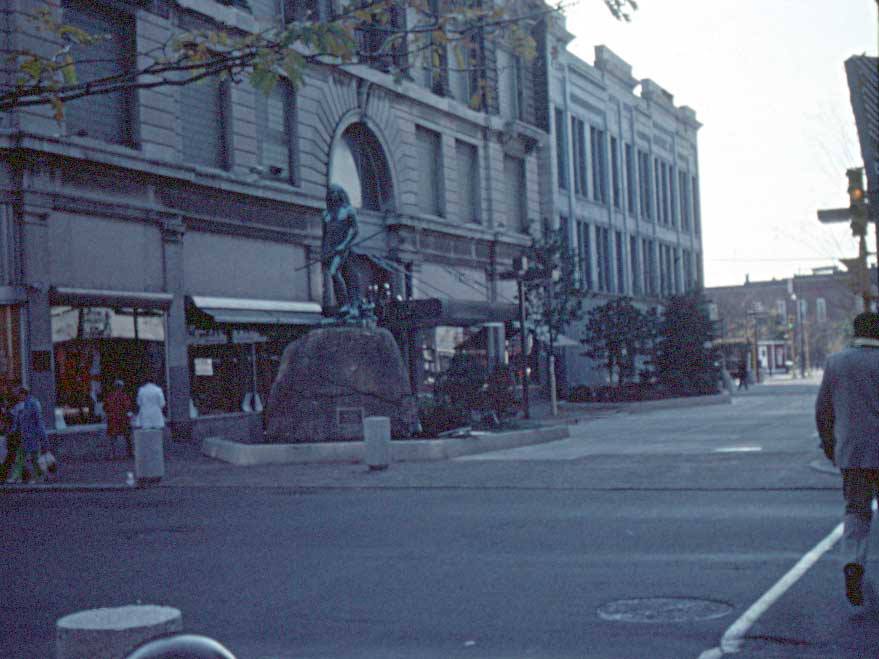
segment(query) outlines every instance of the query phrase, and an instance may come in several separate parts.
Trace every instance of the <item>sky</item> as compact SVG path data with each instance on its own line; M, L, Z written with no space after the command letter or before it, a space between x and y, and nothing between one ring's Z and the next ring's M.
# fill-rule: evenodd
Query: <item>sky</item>
M846 224L826 225L818 223L816 209L848 206L846 168L862 165L843 63L850 55L877 55L877 6L875 0L640 0L630 23L615 21L601 0L581 0L565 10L568 30L577 36L568 49L589 63L594 63L594 46L603 44L632 65L635 78L650 78L674 95L675 104L693 107L701 124L699 139L705 286L717 286L777 278L810 273L812 268L840 265L838 259L857 255L857 245ZM876 245L871 232L867 243Z

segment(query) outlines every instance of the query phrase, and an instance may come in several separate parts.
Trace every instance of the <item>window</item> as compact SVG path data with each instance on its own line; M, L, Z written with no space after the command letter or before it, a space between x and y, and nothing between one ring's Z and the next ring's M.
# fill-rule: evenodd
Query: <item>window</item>
M228 122L227 82L221 80L216 76L201 80L198 84L185 85L181 89L181 109L183 128L182 144L184 161L220 169L226 169L230 166L228 151Z
M296 97L290 85L285 82L279 82L268 96L257 91L255 98L255 108L257 127L257 145L259 162L269 176L283 179L293 184L297 183Z
M673 284L673 290L675 294L679 294L683 292L681 285L679 268L678 265L680 261L680 254L678 248L672 248L670 252L671 258L671 264Z
M497 60L499 101L500 113L503 118L510 120L521 119L522 104L521 65L519 57L499 47L496 52Z
M615 231L616 263L616 292L620 294L625 294L625 266L626 262L624 256L625 245L624 244L624 237L621 231Z
M592 158L592 181L593 185L592 196L593 200L597 201L603 204L607 203L606 176L606 139L605 132L594 127L590 127L591 154Z
M618 209L622 209L620 166L618 148L618 141L616 137L611 137L611 160L612 182L612 192L613 206Z
M641 217L648 220L652 219L652 207L653 203L650 174L649 155L645 152L638 150L638 172L640 187L640 199Z
M283 16L285 22L298 21L326 21L332 19L332 5L331 0L283 0Z
M597 256L596 261L598 278L597 283L597 290L611 292L611 258L610 233L608 229L604 227L596 227L596 250Z
M641 280L642 275L639 262L638 247L638 238L633 235L630 239L629 251L631 275L631 287L633 295L639 295L642 293Z
M394 198L389 169L382 149L378 141L369 129L364 124L356 123L348 127L333 145L330 158L330 183L340 184L347 192L351 202L357 208L380 211L392 208Z
M669 225L671 224L671 210L670 187L671 183L670 178L670 168L668 164L661 161L662 192L663 212L663 220L664 224Z
M555 126L556 156L558 183L559 189L568 190L568 165L567 142L567 136L565 132L565 126L564 113L561 109L555 108Z
M637 213L636 204L636 196L637 184L635 176L635 169L633 152L633 148L631 144L625 144L624 150L625 152L625 172L626 184L627 210L630 215L634 215Z
M678 226L680 222L678 218L678 207L676 191L675 168L671 165L668 166L668 184L671 209L671 221L674 226Z
M786 300L782 299L778 299L776 302L776 311L783 321L787 323L787 313Z
M683 250L682 256L683 260L684 279L685 291L689 291L693 286L693 274L691 253L687 250Z
M653 184L655 195L655 218L658 223L663 223L664 219L663 217L662 182L660 170L660 163L658 158L654 158L654 175Z
M822 323L827 321L827 308L825 299L820 297L816 299L815 307L816 319L817 322Z
M406 31L406 18L404 8L396 4L392 4L388 6L382 6L382 11L373 11L370 15L371 19L362 23L360 28L356 30L357 47L361 62L365 62L373 68L384 71L389 71L392 65L403 69L406 62L406 51L405 40L398 40L394 42L390 46L386 46L390 32L395 30ZM330 8L321 9L326 17L331 14Z
M121 75L134 70L136 54L135 41L135 22L131 14L117 9L102 8L101 4L84 0L69 0L64 3L64 22L94 35L107 34L107 38L87 47L73 45L71 54L76 62L78 79L82 82ZM132 147L136 146L136 93L132 90L124 90L113 93L93 95L67 102L64 109L66 130L70 134L89 137L106 142Z
M523 159L504 154L503 168L506 191L506 198L508 202L508 216L510 225L523 233L528 233L528 223L525 188L526 183L525 172L525 164Z
M463 219L468 222L479 223L480 219L478 155L477 147L466 142L456 141L456 154L459 202Z
M642 242L643 250L644 284L645 292L650 295L656 295L656 285L655 274L656 270L654 246L652 240L644 239Z
M444 216L444 211L442 200L442 181L441 177L442 167L441 139L439 133L417 126L416 130L417 162L419 178L418 201L419 210L423 213L438 216Z
M587 196L588 184L586 143L585 134L585 126L584 122L572 116L571 122L572 130L574 165L574 183L575 193L582 196Z
M701 221L700 198L697 177L693 175L692 180L693 210L694 226L696 235L701 235Z
M690 224L690 203L688 189L688 178L686 172L682 171L678 171L679 183L679 193L681 212L681 223L683 229L689 230Z
M445 96L448 88L448 67L447 44L435 42L433 36L429 35L427 44L420 44L418 49L420 52L422 84L437 95ZM419 12L417 19L417 25L422 27L433 24L440 13L440 5L439 0L427 0L426 4L428 13Z
M589 224L582 222L577 222L578 236L579 259L582 276L582 281L583 287L587 290L593 290L592 261L590 234L591 229Z

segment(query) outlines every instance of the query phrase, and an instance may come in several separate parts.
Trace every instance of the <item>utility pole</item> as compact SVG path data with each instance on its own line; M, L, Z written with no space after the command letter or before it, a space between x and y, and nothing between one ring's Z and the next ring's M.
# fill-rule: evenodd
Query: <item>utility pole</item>
M528 260L526 256L520 256L513 259L513 269L499 274L499 278L503 280L515 280L517 284L519 311L520 337L520 374L522 389L522 412L525 419L530 419L529 387L527 361L527 339L525 295L525 284L528 267Z

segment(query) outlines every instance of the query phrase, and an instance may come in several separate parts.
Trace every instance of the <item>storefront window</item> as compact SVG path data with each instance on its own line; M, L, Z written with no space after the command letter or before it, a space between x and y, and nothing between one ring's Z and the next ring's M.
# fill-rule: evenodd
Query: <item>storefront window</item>
M162 311L142 309L122 309L99 307L52 306L51 313L57 403L67 424L99 423L103 418L102 402L103 393L110 390L115 379L124 381L129 394L134 397L139 386L148 379L157 384L167 393L165 370L165 319Z
M271 388L278 371L282 354L287 345L308 330L307 326L291 325L252 329L244 327L223 326L207 329L189 327L189 357L192 401L198 416L247 412L260 412L267 403Z
M20 310L17 306L0 306L0 405L5 405L12 401L13 388L22 381Z

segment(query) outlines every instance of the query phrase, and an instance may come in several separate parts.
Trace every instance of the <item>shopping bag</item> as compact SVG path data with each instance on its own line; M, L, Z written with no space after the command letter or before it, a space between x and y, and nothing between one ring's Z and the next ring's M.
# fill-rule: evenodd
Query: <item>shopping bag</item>
M54 475L57 471L57 463L53 454L48 450L41 453L37 461L38 466L41 472L45 475Z

